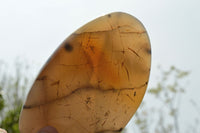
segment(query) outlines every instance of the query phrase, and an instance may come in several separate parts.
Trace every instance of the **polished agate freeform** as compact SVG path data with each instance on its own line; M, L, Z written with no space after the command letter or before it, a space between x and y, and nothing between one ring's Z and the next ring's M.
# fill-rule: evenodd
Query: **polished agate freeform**
M60 133L95 133L120 132L126 125L138 108L142 100L146 90L149 78L151 59L151 53L150 42L146 30L139 20L128 14L120 12L116 12L98 18L88 23L77 30L68 37L58 48L44 66L35 81L28 95L22 111L21 113L19 125L21 133L36 133L42 128L46 126L54 127Z

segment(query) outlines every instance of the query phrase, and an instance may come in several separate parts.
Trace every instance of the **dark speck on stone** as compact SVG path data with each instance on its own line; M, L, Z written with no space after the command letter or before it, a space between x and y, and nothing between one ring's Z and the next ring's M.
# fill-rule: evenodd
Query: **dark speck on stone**
M66 43L66 45L64 47L66 51L70 52L74 49L73 48L69 43Z
M108 15L109 19L111 16L109 13Z
M147 53L150 54L151 54L151 49L147 49Z

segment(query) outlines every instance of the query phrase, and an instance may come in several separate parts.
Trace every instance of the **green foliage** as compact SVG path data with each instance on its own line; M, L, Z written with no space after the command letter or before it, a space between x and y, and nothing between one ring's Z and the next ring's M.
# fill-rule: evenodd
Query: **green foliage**
M21 110L21 106L18 106L18 107L12 110L10 110L6 113L5 117L1 123L0 127L2 127L2 128L7 130L8 133L20 133L19 130L19 124L18 126L20 112Z
M4 106L4 100L2 95L1 92L2 89L0 87L0 111L4 108L5 104Z
M137 125L138 132L143 133L148 133L152 132L157 133L180 133L180 126L179 117L181 98L182 94L186 92L185 84L185 78L188 76L189 72L180 70L173 66L167 70L163 70L160 66L158 69L160 75L158 78L157 85L148 90L147 94L145 95L150 95L151 97L151 102L146 101L143 102L142 111L138 111L135 116L136 118L135 124ZM146 106L147 104L152 106Z
M8 133L19 133L18 123L19 119L19 116L21 109L25 96L25 90L29 87L32 80L31 74L29 74L28 69L29 67L25 64L21 63L18 59L14 65L11 65L15 67L10 68L5 62L1 62L0 60L0 74L1 72L0 79L0 127L8 131Z

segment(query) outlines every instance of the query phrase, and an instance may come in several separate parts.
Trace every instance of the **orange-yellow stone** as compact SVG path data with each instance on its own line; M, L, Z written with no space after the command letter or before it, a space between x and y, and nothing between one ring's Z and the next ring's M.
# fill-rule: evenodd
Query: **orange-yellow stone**
M149 78L151 59L151 53L150 42L146 30L139 20L128 14L120 12L116 12L98 18L88 23L77 30L68 37L59 47L44 66L34 83L29 93L21 113L19 125L21 133L36 133L42 128L46 126L51 126L57 129L58 133L94 133L117 132L124 128L139 106L142 100L146 90Z

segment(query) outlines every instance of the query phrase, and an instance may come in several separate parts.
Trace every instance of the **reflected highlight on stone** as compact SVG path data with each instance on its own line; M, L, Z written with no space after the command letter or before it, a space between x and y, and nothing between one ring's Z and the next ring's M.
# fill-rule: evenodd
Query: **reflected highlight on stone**
M142 100L146 90L149 78L151 59L151 53L150 42L146 31L143 25L134 17L126 13L116 12L98 18L88 23L71 34L59 47L44 66L34 83L29 93L20 116L20 133L36 133L42 128L46 126L54 127L59 133L94 133L119 132L123 129L136 111Z

